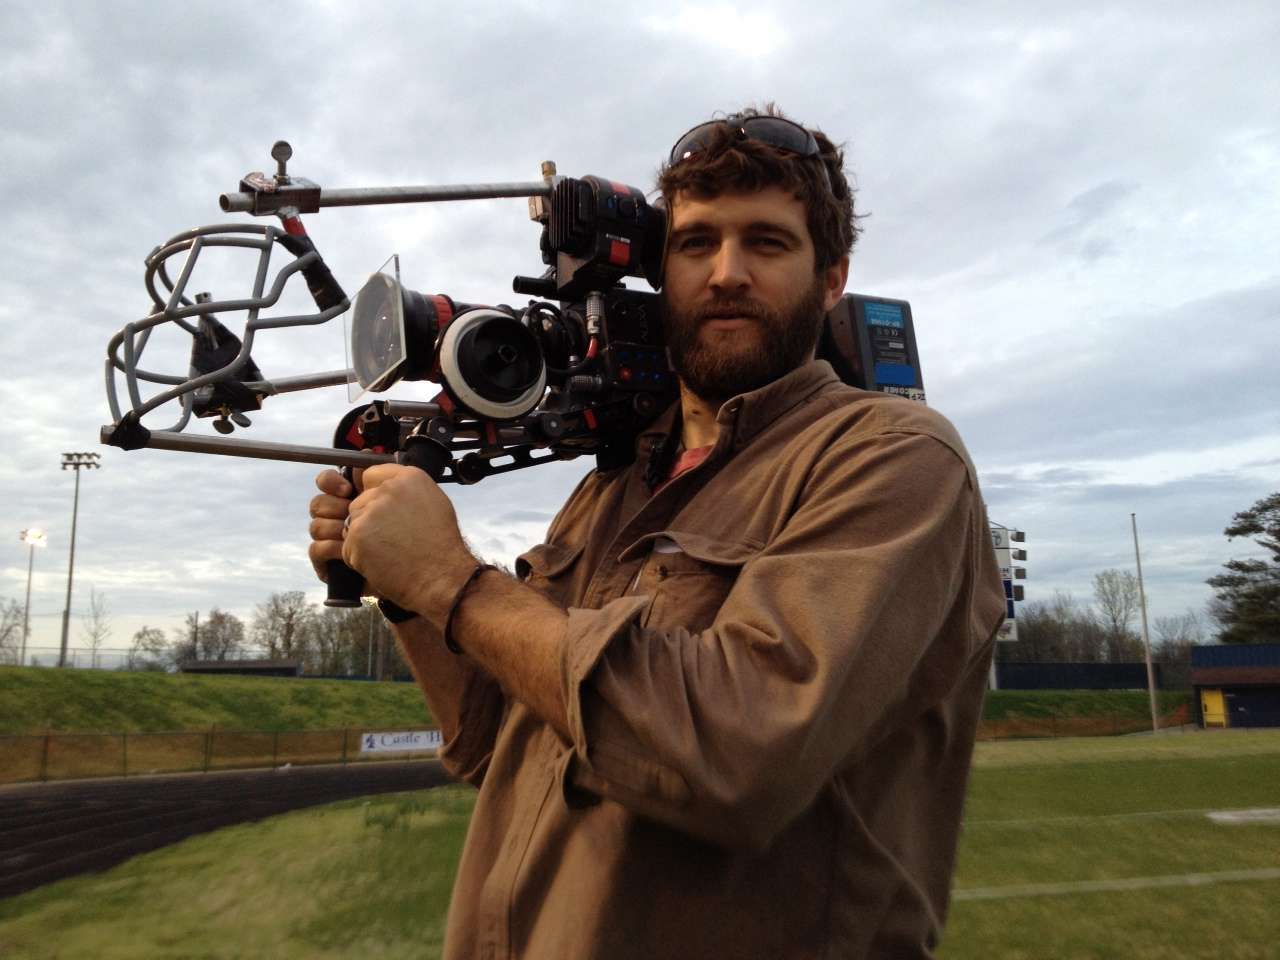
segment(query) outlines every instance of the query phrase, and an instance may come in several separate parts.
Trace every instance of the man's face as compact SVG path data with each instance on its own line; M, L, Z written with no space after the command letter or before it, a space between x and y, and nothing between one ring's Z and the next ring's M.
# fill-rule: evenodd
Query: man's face
M684 386L705 401L721 403L732 396L758 388L790 372L812 356L823 315L841 296L847 274L848 260L815 274L814 251L802 203L779 186L752 192L727 192L703 201L682 193L673 198L663 290L664 316L673 365Z

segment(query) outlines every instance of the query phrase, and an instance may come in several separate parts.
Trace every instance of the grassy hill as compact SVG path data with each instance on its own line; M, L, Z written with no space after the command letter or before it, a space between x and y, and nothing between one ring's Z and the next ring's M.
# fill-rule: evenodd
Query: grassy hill
M330 729L361 725L428 725L432 720L415 684L290 678L192 675L137 672L0 666L0 734L36 732L48 729L80 733L121 733L219 729L270 730ZM1138 717L1149 716L1148 695L1142 691L1001 691L989 691L984 704L984 719L1118 715ZM1187 692L1160 692L1159 707L1163 715L1192 698Z
M987 692L983 708L983 720L998 720L1017 718L1086 717L1113 715L1124 717L1150 717L1150 705L1148 693L1144 690L1101 691L1089 690L995 690ZM1157 709L1162 716L1171 713L1181 704L1186 704L1192 717L1193 696L1191 691L1157 691Z
M0 666L0 734L27 733L49 729L81 733L121 733L219 729L264 730L334 729L349 726L418 726L431 723L431 717L415 684L290 678L194 675Z

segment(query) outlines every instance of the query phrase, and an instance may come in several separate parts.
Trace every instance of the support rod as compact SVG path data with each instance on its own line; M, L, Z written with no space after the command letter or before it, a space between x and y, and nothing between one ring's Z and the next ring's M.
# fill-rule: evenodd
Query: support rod
M149 448L261 459L338 466L367 467L382 463L395 462L394 455L335 448L184 434L174 431L157 430L151 432L145 446ZM109 444L115 426L103 426L100 435L103 444Z
M523 197L551 196L552 185L544 180L535 181L477 184L407 186L321 189L318 202L319 207L333 207ZM223 212L246 212L262 214L272 212L273 200L278 198L280 204L293 203L286 191L276 195L245 192L233 192L220 195L219 203Z

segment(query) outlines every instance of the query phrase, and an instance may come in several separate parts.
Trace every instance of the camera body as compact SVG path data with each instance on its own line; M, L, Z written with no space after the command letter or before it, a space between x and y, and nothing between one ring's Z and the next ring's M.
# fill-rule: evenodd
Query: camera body
M633 436L677 397L677 386L667 360L658 294L625 288L620 281L627 276L642 277L655 287L659 286L667 217L636 188L599 178L557 179L548 196L531 199L531 216L542 225L540 248L546 269L542 277L515 277L513 291L533 297L524 307L465 305L444 294L425 295L400 284L397 267L374 274L356 296L352 313L350 355L355 379L366 392L382 393L401 380L429 380L442 386L433 431L455 449L475 448L464 467L453 470L464 483L479 478L512 447L530 446L550 450L562 457L593 453L603 469L625 462Z
M365 389L381 393L400 380L430 380L441 384L448 419L452 442L459 443L457 427L467 425L480 443L481 423L504 424L506 435L570 456L593 453L601 470L623 465L633 457L635 435L679 396L668 360L660 296L621 286L623 277L642 277L654 288L660 287L667 225L666 211L636 188L598 177L557 180L549 200L531 200L531 216L543 224L540 250L547 269L542 277L515 277L514 292L539 297L522 309L461 304L444 295L424 296L381 273L375 274L357 296L353 313L351 354L357 379ZM847 294L825 318L818 353L850 384L924 399L908 303Z

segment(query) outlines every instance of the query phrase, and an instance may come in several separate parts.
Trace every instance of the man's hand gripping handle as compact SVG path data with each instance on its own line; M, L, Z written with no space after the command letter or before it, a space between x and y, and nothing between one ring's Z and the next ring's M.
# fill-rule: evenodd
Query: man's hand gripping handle
M398 463L417 467L425 472L434 480L439 481L446 471L452 459L452 452L443 442L425 434L415 433L406 438L396 457ZM341 560L328 560L325 565L328 594L324 604L333 607L360 607L364 581L364 577ZM344 467L343 474L350 480L349 471Z

